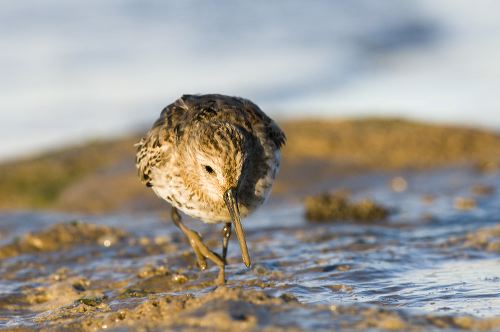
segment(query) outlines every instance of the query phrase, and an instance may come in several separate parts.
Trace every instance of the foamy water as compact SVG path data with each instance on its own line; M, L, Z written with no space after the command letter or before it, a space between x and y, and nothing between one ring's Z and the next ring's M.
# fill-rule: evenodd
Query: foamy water
M164 106L182 94L215 92L248 97L277 117L300 116L400 115L432 120L500 127L500 97L497 92L500 80L500 38L499 2L490 1L406 1L402 3L387 1L316 1L313 6L302 1L268 2L219 1L214 3L195 0L171 2L155 1L88 1L75 3L53 0L0 3L0 158L19 156L41 149L99 136L114 136L150 124Z

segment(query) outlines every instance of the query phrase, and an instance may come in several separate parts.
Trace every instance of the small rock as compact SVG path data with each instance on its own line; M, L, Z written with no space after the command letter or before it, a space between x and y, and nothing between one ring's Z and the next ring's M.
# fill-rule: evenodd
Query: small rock
M284 293L279 297L283 300L288 303L289 302L298 302L298 299L292 294L288 293Z
M471 317L465 316L457 316L459 317L454 317L453 320L454 324L458 327L465 330L469 330L472 328L474 321Z
M188 281L188 277L186 275L177 273L172 276L172 280L180 284L183 284L187 282Z
M421 201L426 204L431 204L435 202L436 198L436 196L432 194L426 194L421 196Z
M84 297L77 300L78 302L89 306L96 307L102 304L105 299L105 297Z
M500 164L499 162L491 161L485 161L476 165L477 172L478 171L482 173L493 173L499 170L500 168Z
M454 201L454 208L460 210L470 210L475 208L476 206L476 202L474 199L462 197L456 197Z
M362 221L373 221L386 219L390 214L389 209L372 201L373 200L366 199L359 202L351 202L345 193L325 193L319 195L307 197L305 201L306 218L311 221L343 220Z
M495 188L493 186L481 185L475 185L472 189L472 193L476 195L484 196L488 196L493 194L495 192Z
M351 286L341 284L338 284L334 285L326 286L329 288L333 291L336 292L342 292L351 293L353 289Z
M90 282L87 279L83 278L82 279L75 281L72 285L73 288L78 291L81 292L85 291L90 286Z
M390 184L392 190L396 192L402 192L406 191L408 186L407 181L402 177L400 176L392 178Z

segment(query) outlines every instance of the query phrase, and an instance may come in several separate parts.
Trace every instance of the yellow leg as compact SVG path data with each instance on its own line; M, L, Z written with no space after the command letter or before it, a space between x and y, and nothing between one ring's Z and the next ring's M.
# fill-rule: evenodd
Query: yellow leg
M196 255L198 264L201 270L205 270L207 266L206 258L215 263L220 268L219 273L217 280L217 284L225 284L225 267L224 260L218 255L210 250L202 241L201 235L199 233L188 228L182 223L181 218L176 208L172 206L171 215L172 219L174 223L186 236Z

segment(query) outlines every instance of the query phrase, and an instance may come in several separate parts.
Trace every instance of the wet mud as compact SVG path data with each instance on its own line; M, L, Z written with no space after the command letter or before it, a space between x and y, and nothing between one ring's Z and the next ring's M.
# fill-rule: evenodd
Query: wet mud
M237 242L233 238L230 242L226 286L214 285L218 269L211 265L203 272L197 267L195 257L185 239L164 214L112 214L95 216L32 212L3 213L0 217L0 329L19 331L42 330L124 331L201 330L283 331L322 330L405 330L409 331L448 330L494 331L500 329L500 217L500 181L497 173L480 173L463 167L422 172L392 172L370 173L322 184L322 188L334 193L345 187L350 194L313 196L312 201L287 201L271 203L244 221L253 266L247 270L242 262ZM221 249L221 225L206 225L187 219L187 224L201 232L206 244L218 253ZM309 222L305 216L309 213L318 213L326 222ZM345 210L339 216L339 205ZM368 198L372 204L361 203Z

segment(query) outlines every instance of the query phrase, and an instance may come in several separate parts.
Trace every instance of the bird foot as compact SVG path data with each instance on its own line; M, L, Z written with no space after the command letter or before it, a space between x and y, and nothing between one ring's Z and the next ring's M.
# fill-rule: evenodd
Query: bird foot
M207 267L207 263L206 259L208 259L215 263L220 269L216 282L219 286L225 284L225 259L213 252L203 243L201 235L197 232L192 230L187 227L182 223L181 218L176 208L174 206L171 211L171 216L174 223L185 235L188 239L190 244L194 251L196 256L198 265L203 272ZM226 247L227 249L227 242Z
M199 267L203 272L207 267L207 263L206 259L210 260L214 263L220 268L218 276L215 282L219 285L225 284L225 263L223 259L216 253L212 251L202 242L202 238L200 234L195 231L189 230L186 234L193 249L195 253Z

